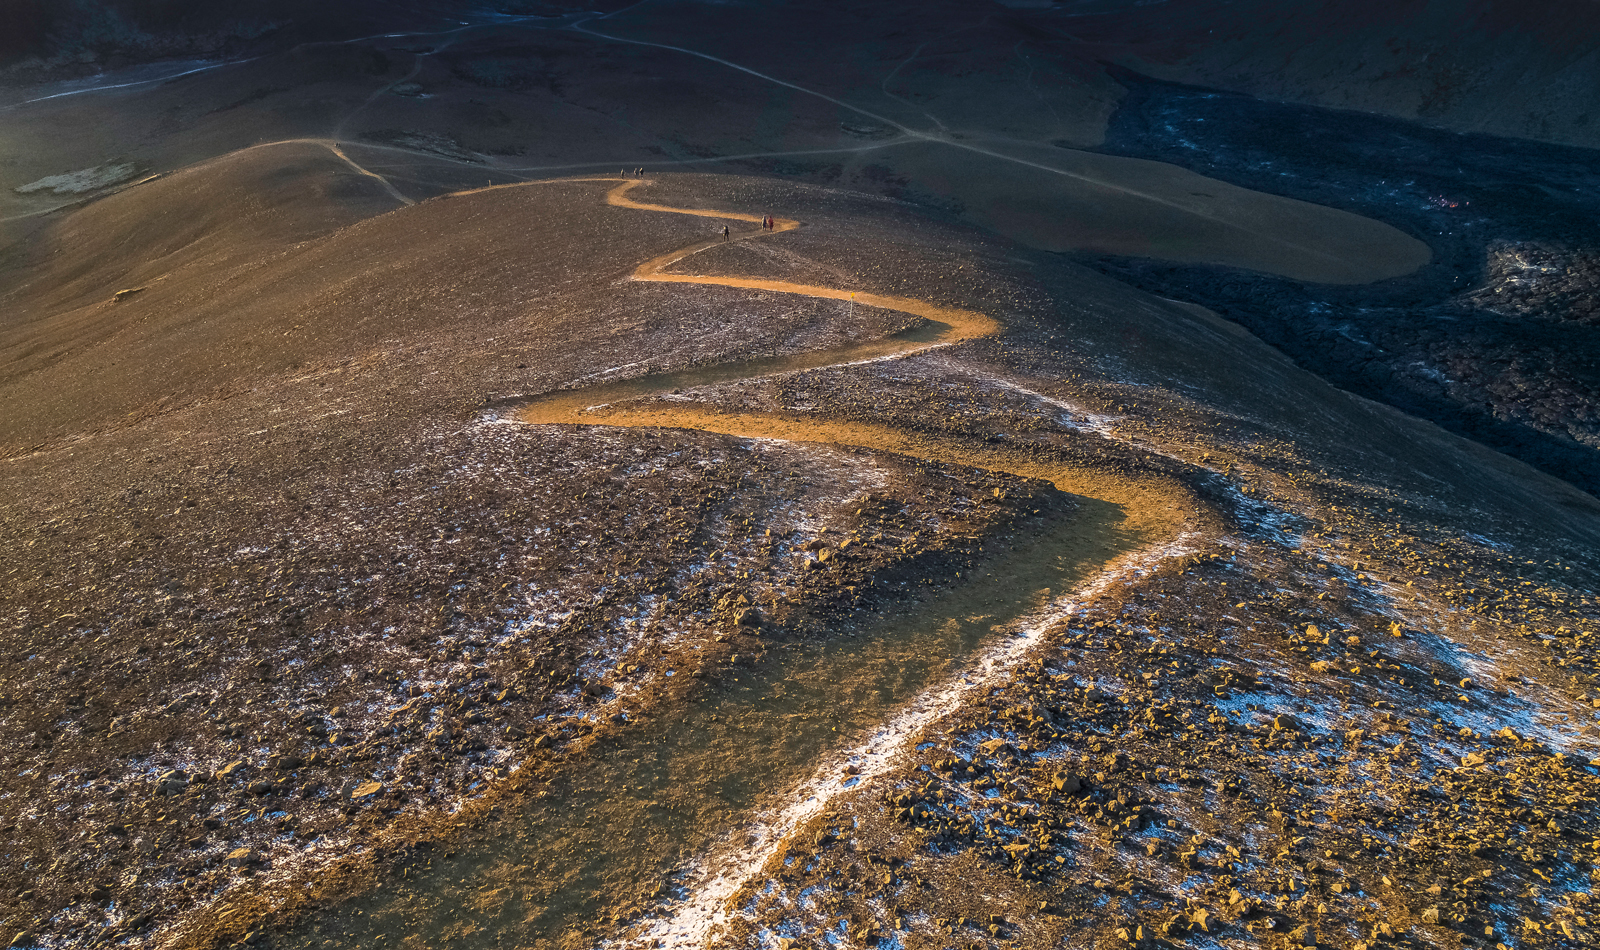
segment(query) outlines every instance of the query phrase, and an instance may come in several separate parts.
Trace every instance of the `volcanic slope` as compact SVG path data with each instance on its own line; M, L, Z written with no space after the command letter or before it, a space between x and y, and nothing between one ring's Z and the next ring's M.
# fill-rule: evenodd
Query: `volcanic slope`
M248 274L249 295L195 266L137 295L157 322L209 314L227 330L164 369L169 407L125 423L149 398L66 408L71 417L18 423L5 469L8 622L4 680L34 700L5 708L12 894L5 915L39 943L84 933L201 943L243 936L271 913L365 880L404 898L405 840L468 836L444 820L490 820L571 771L580 752L653 712L670 715L743 670L730 657L776 655L900 608L899 588L954 587L1007 540L1078 529L1087 566L1182 531L1192 552L1233 553L1230 580L1266 603L1250 639L1196 561L1152 560L1121 583L1050 598L1058 617L1159 596L1160 613L1212 631L1191 643L1157 626L1035 624L1027 649L1111 649L1143 641L1249 666L1264 642L1284 676L1250 681L1255 706L1334 701L1354 689L1412 689L1470 663L1484 713L1454 732L1417 730L1420 769L1475 742L1497 716L1534 743L1581 751L1594 604L1577 592L1592 588L1596 506L1587 496L1428 426L1333 390L1226 323L1022 248L933 221L885 199L766 180L667 175L626 191L635 206L604 202L615 181L546 182L435 199L304 238ZM673 941L781 928L792 939L820 939L818 908L840 904L869 933L909 920L926 939L943 939L932 911L965 882L994 878L973 823L951 814L935 838L902 855L865 891L829 874L729 912L728 890L693 888L649 917L648 895L623 890L594 918ZM1067 724L1068 713L955 691L947 729L1007 730L1022 766L1077 771L1072 801L1103 803L1132 788L1118 761L1091 773L1079 755L1120 736L1148 690L1174 689L1159 722L1183 722L1222 688L1152 670L1094 730ZM985 315L1000 331L889 359L768 374L706 370L928 332L902 312L837 299L847 286L869 301L902 298ZM1051 938L1067 925L1115 936L1089 881L1062 874L1048 915L1023 915L1034 895L1006 893L1004 919L968 939ZM701 375L565 424L517 422L546 392L700 367ZM895 819L882 798L916 762L893 747L808 821ZM1569 754L1518 791L1579 838L1591 770ZM734 229L770 210L803 225L755 240L714 241L722 221L658 209L724 208ZM1353 664L1348 641L1393 616L1404 647ZM1186 775L1233 768L1234 749L1183 736ZM1065 839L1025 849L1029 866L1079 867L1092 853ZM1304 876L1301 853L1355 827L1331 816L1317 839L1263 859ZM1081 471L1072 495L1015 474L1016 463ZM60 394L105 385L104 372L72 376L75 351L50 364ZM700 865L708 876L776 857L711 851ZM1399 688L1358 680L1364 663L1410 664ZM1554 829L1538 865L1564 875L1576 856ZM1294 743L1325 750L1331 722L1301 715ZM1514 899L1572 927L1583 911L1525 894ZM1319 570L1316 596L1281 603L1269 593ZM547 882L523 881L493 906L514 908L540 900ZM892 452L855 447L867 430L898 433ZM1142 753L1163 738L1142 727L1114 751ZM796 855L846 838L778 836ZM711 280L633 280L642 264ZM1025 689L1008 676L1034 653L1010 652L995 688ZM1277 783L1301 780L1267 755L1257 765ZM1268 907L1250 905L1282 926L1309 908ZM338 904L324 939L357 930ZM1140 907L1166 906L1186 895L1146 889ZM1522 768L1488 748L1473 768ZM161 179L101 203L160 195ZM751 280L826 287L821 299ZM1479 586L1527 592L1485 603ZM766 817L722 816L726 833ZM1350 548L1311 539L1324 523ZM248 347L275 333L269 363ZM892 869L931 861L922 881ZM823 851L804 873L835 867Z
M955 556L1036 508L1046 485L846 448L741 442L698 433L504 426L482 417L486 400L616 373L823 349L900 330L908 317L876 309L626 281L636 264L715 230L710 222L606 206L606 182L559 183L431 202L328 230L370 208L280 202L291 241L257 261L258 228L218 224L163 242L153 223L138 246L106 227L137 201L155 217L193 194L251 197L259 151L129 190L68 217L48 233L100 237L123 252L59 271L79 283L52 286L22 262L38 317L11 348L12 363L50 354L9 380L9 457L5 463L6 598L7 694L37 696L4 712L20 793L6 818L17 885L6 914L28 932L134 934L172 927L234 883L239 895L267 893L243 873L301 874L358 840L452 811L462 795L548 747L582 739L595 723L541 716L594 706L623 666L674 666L685 684L716 658L729 588L759 599L773 631L804 630L811 609L853 602L858 579ZM837 571L801 574L790 553L870 491L906 547L884 543ZM38 343L52 304L101 316L59 325L150 340L124 364L71 331ZM896 212L911 246L945 244L943 233ZM310 161L309 183L339 167L294 145L285 167ZM144 274L167 277L117 302L111 294ZM454 693L480 712L420 701ZM1054 520L1072 519L1073 504L1052 492ZM71 803L48 814L22 802ZM862 199L818 192L848 209ZM257 265L206 269L204 259Z
M1321 744L1332 720L1279 715L1251 753L1219 738L1200 750L1200 735L1178 725L1173 736L1139 726L1187 723L1180 700L1200 705L1235 698L1219 683L1257 694L1237 712L1324 702L1346 709L1351 726L1366 720L1350 709L1363 667L1335 659L1376 628L1393 641L1406 640L1408 616L1423 640L1367 655L1378 668L1447 677L1479 659L1462 650L1509 650L1519 677L1540 666L1525 653L1539 636L1485 641L1485 631L1451 616L1453 608L1368 574L1368 562L1344 572L1312 540L1310 517L1328 518L1367 545L1381 537L1391 550L1383 570L1403 575L1458 537L1421 538L1415 514L1441 515L1440 501L1462 503L1493 519L1482 507L1529 475L1541 488L1501 512L1503 531L1526 515L1543 524L1549 517L1521 507L1545 497L1570 509L1594 511L1583 495L1475 449L1460 457L1461 443L1290 374L1275 387L1259 374L1241 387L1237 360L1268 357L1255 341L1213 334L1224 325L1199 309L1160 308L1173 331L1117 341L1135 365L1170 380L1205 381L1214 401L1276 406L1268 431L1228 432L1217 417L1149 389L1089 390L1099 412L1084 409L1084 388L1045 384L1019 355L1040 342L1015 324L1008 327L1006 356L988 363L976 338L949 354L908 341L904 359L819 367L761 361L639 379L542 397L517 413L524 422L584 421L606 425L668 425L771 438L826 438L1030 474L1056 472L1057 486L1128 499L1128 485L1184 476L1171 464L1186 455L1239 481L1190 484L1204 511L1179 544L1147 547L1110 574L1124 590L1101 580L1056 596L1047 608L1004 622L1024 638L994 650L960 681L933 685L885 726L857 722L859 745L846 744L813 775L803 766L777 775L782 792L761 796L737 819L704 817L727 806L730 767L762 772L769 766L753 749L735 766L710 720L664 732L645 725L639 738L585 766L599 776L587 783L539 783L538 803L486 828L483 837L441 863L419 852L402 860L404 875L277 938L281 946L356 945L401 927L423 939L562 944L616 934L593 921L608 916L641 945L701 946L710 941L817 941L844 919L854 939L1031 941L1144 939L1139 931L1177 936L1229 926L1243 935L1282 926L1302 939L1316 923L1353 929L1381 926L1431 942L1449 932L1419 926L1441 920L1393 893L1381 905L1312 910L1304 903L1225 900L1217 911L1194 910L1190 900L1212 899L1202 880L1174 891L1168 875L1195 865L1196 849L1145 849L1149 865L1119 872L1134 899L1107 912L1082 862L1093 861L1102 876L1124 861L1075 828L1064 814L1144 816L1124 825L1145 830L1159 798L1129 800L1144 784L1188 786L1214 779L1237 792L1246 777L1261 791L1248 804L1264 814L1294 807L1313 757L1284 755ZM674 280L834 296L835 287L785 282L761 231L730 242L715 239L640 266L635 279L661 279L660 265L673 259ZM1593 749L1593 729L1558 724L1584 709L1588 684L1573 681L1553 705L1491 701L1489 713L1563 749ZM1533 762L1521 788L1567 815L1580 814L1595 793L1585 756L1543 769L1537 740L1500 764L1518 771ZM1344 847L1371 817L1357 812L1293 843L1304 852L1279 853L1249 868L1256 894L1276 872L1302 880L1309 855L1330 844ZM1440 757L1487 761L1472 743L1483 736L1466 726L1390 772L1382 792L1409 796L1432 781ZM1594 614L1575 587L1559 582L1538 588L1538 602L1493 610L1492 619L1555 620ZM1186 585L1206 585L1219 550L1255 584L1295 584L1268 604L1226 603L1242 581L1210 598ZM724 825L727 837L686 866L679 890L664 897L659 882L685 843L704 840L682 813L699 812L698 822ZM1120 613L1169 597L1203 609L1181 621L1188 634L1119 623ZM1298 428L1318 431L1323 447L1362 452L1363 482L1349 483L1349 469L1305 467L1321 454L1281 440ZM769 709L724 697L710 708L742 710L753 738L758 720L795 708L777 683L755 672L756 689L774 690ZM841 257L803 229L784 236L805 249L810 281L840 274ZM1421 511L1361 524L1336 514L1353 496L1367 508L1375 500L1420 502ZM1086 465L1068 433L1088 433L1144 449ZM926 771L930 747L954 749L961 758L938 763L975 788L938 790L909 767ZM1355 749L1342 762L1339 795L1359 796L1373 752ZM1471 564L1453 564L1502 586L1516 562L1479 549ZM1204 633L1210 626L1233 627L1246 606L1256 606L1269 630L1231 630L1214 642ZM1221 665L1197 682L1186 677L1181 640ZM1051 657L1061 651L1101 686L1077 709L1081 685ZM703 214L693 193L636 207L659 212ZM1389 856L1350 856L1332 893ZM1175 822L1196 821L1182 795L1156 787ZM1102 416L1107 398L1156 399L1156 406L1117 406L1121 419ZM1064 354L1056 342L1032 354L1059 374ZM1305 556L1332 575L1325 589L1296 565ZM972 315L934 311L957 339ZM1035 887L997 883L981 857ZM1405 857L1397 864L1411 878L1428 873L1429 861ZM1485 663L1470 668L1502 684L1512 670ZM1460 927L1482 908L1447 911L1445 927ZM1141 308L1123 298L1117 314L1137 327ZM1090 320L1076 343L1094 350L1101 341ZM1117 694L1154 711L1124 705L1120 715L1102 707ZM1554 906L1567 922L1582 919L1581 903ZM1139 689L1120 683L1131 663L1142 670ZM984 805L978 790L998 789L1003 805ZM1582 870L1583 859L1555 847L1556 858ZM890 817L921 830L910 844ZM1563 650L1588 650L1586 638L1567 636ZM788 733L802 732L805 716L788 713ZM1078 275L1077 298L1091 297L1092 281ZM1139 774L1126 774L1133 755L1148 756ZM1264 469L1276 499L1262 503ZM1548 913L1552 906L1532 899L1527 910ZM1150 914L1128 927L1130 908ZM686 787L709 787L703 804ZM1110 745L1106 766L1090 765ZM846 541L872 537L860 527ZM1148 617L1161 622L1170 603ZM1454 481L1456 497L1438 491ZM1584 661L1564 652L1560 664ZM736 683L753 673L729 671ZM1461 589L1441 584L1445 598ZM1392 674L1386 682L1415 686Z

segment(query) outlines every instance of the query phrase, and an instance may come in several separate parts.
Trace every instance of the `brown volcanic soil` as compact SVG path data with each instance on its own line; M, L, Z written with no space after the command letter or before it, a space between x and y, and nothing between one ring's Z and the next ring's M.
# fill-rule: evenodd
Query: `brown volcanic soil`
M1522 507L1546 496L1594 527L1586 497L1308 379L1209 315L1147 300L1137 307L1111 282L1074 272L1070 307L1050 307L1040 289L994 260L968 291L1012 324L1003 341L965 343L959 351L682 393L727 415L696 424L742 426L747 415L778 420L795 434L888 424L924 447L965 441L976 456L1093 459L1125 480L1183 471L1148 448L1181 454L1228 481L1199 483L1207 543L1200 557L1162 567L1098 599L1047 637L1038 667L913 738L935 744L853 792L789 839L752 882L725 942L820 945L824 934L934 946L947 944L1158 943L1219 933L1250 943L1356 938L1447 947L1519 931L1530 944L1584 940L1587 900L1545 880L1579 884L1592 866L1594 768L1593 598L1584 593L1593 564L1548 559L1585 546L1525 535L1515 557L1446 525L1471 523L1495 536L1569 518ZM817 275L850 273L844 252L806 228L784 237ZM705 253L699 273L740 273L762 247L734 245ZM637 940L701 940L646 917ZM361 925L347 910L321 921L327 939ZM577 945L611 931L598 925L553 945ZM1068 795L1050 785L1062 773L1089 785ZM1114 352L1127 354L1126 377L1105 377ZM1395 757L1384 739L1404 729L1414 737ZM472 911L441 918L468 935ZM755 270L780 277L772 253ZM508 900L500 879L483 899ZM680 905L655 901L669 923Z
M23 793L8 799L8 920L39 921L13 930L133 936L176 923L262 867L289 877L408 822L445 815L466 792L590 728L547 735L534 717L601 701L612 678L673 665L687 678L717 655L735 593L751 598L776 633L805 636L807 613L897 563L935 565L943 550L1006 525L1037 489L1008 478L826 447L754 446L699 433L508 427L480 416L485 397L574 381L621 364L682 366L739 353L819 348L894 328L881 311L778 307L730 293L618 283L633 264L707 224L604 206L601 183L570 183L435 201L300 243L227 282L181 263L155 288L114 307L145 305L134 326L167 361L154 378L172 397L163 402L115 380L102 403L51 401L48 389L93 392L119 369L100 346L58 354L44 369L12 379L12 401L58 410L14 422L11 444L33 446L5 463L6 609L7 767ZM893 524L844 571L798 575L792 552L870 493ZM144 198L159 208L195 185L176 175L93 206L85 215ZM249 164L222 163L193 174L223 190L251 184ZM256 231L246 228L199 239L218 260L229 260ZM401 235L437 234L408 260ZM113 274L148 262L103 260ZM561 219L559 234L528 223ZM299 321L312 346L287 333ZM356 794L371 779L385 791Z
M1150 254L1340 281L1405 272L1426 258L1413 239L1364 218L1226 187L1169 166L1071 153L1048 171L958 148L943 156L893 123L1033 162L1044 140L1019 135L1024 90L1059 138L1097 127L1066 106L1114 97L1099 74L1034 60L1018 20L986 13L959 33L937 17L862 19L793 7L785 45L727 26L728 58L751 62L843 98L870 91L887 124L773 83L660 49L508 26L472 28L448 39L305 49L127 95L85 96L6 112L5 193L1 312L0 542L9 553L0 603L4 937L20 945L260 941L291 907L338 925L343 893L403 866L415 838L456 840L526 781L577 768L596 737L630 731L618 701L672 716L744 651L827 637L844 611L894 613L899 602L864 590L898 577L946 587L984 562L985 546L1042 530L1032 514L1094 505L984 465L1076 466L1084 494L1129 505L1129 522L1184 529L1189 562L1154 559L1044 633L1031 664L923 731L933 747L892 757L797 837L736 913L726 940L978 945L1203 942L1578 946L1592 938L1586 881L1593 871L1595 500L1513 461L1322 383L1230 323L1066 263L1039 248ZM511 411L536 393L628 375L835 347L907 328L904 314L737 288L629 282L637 263L706 238L714 222L603 205L604 182L561 182L444 198L452 189L546 173L540 164L689 164L739 147L756 167L879 193L755 178L660 174L639 198L801 219L801 230L707 252L679 272L755 275L915 297L993 315L1005 333L909 358L687 390L626 411L695 420L707 430L516 425ZM567 944L673 919L695 894L627 895ZM119 159L163 178L83 196L11 188ZM743 16L737 8L647 4L632 23L656 39L708 40L700 15ZM877 539L825 571L805 545L844 532ZM895 434L895 452L812 443L866 431ZM1080 77L1074 100L1030 90L1041 69ZM966 76L951 49L967 42L987 66ZM814 76L840 35L859 52ZM988 236L949 220L961 216L1019 239ZM682 110L651 126L663 100Z
M741 593L780 637L819 635L808 617L854 599L862 581L901 569L936 578L980 555L967 539L997 537L1037 495L1038 484L888 455L670 430L506 426L480 411L490 399L577 382L615 366L662 367L828 346L899 327L896 314L722 288L625 282L634 264L704 235L711 221L603 205L604 182L557 182L425 202L327 232L337 207L279 225L303 240L215 281L203 261L241 260L257 229L217 227L182 242L100 259L53 299L68 312L127 307L148 347L171 399L163 405L118 379L96 403L51 400L50 392L91 391L120 370L96 348L68 351L12 382L8 402L41 410L12 423L6 515L8 639L7 708L13 884L6 915L34 933L239 935L290 892L254 881L300 882L345 854L362 866L373 843L425 833L459 801L552 747L586 742L585 729L549 731L535 716L605 702L618 680L667 665L690 673L716 656ZM1234 481L1276 486L1316 458L1337 466L1314 480L1408 502L1409 518L1442 527L1472 512L1475 531L1530 517L1540 551L1593 538L1593 503L1512 464L1326 388L1227 325L990 239L936 225L883 200L759 180L670 177L636 195L671 206L783 209L806 226L767 241L785 252L765 265L774 276L843 275L855 286L983 310L1009 326L1005 337L899 361L793 377L770 397L748 389L749 410L771 397L793 414L867 419L972 445L965 458L981 464L987 438L1010 454L1075 457L1109 487L1156 478L1215 525L1237 502L1210 501L1206 470L1236 456ZM887 501L883 540L840 573L796 572L790 551L859 506L863 491ZM135 188L76 213L111 222L130 201L158 211L205 188L244 196L260 151ZM154 268L171 262L169 277L121 303L92 302L91 287ZM706 254L704 272L743 266L733 246ZM1110 439L1080 429L1095 413L1121 416ZM326 172L315 146L292 147L313 181ZM1129 439L1178 447L1186 462L1152 456ZM1064 417L1027 390L1087 404ZM955 385L934 398L918 389L952 372ZM671 690L644 693L639 702L682 702ZM1009 405L991 380L1024 388Z
M907 761L836 797L825 812L788 837L753 874L727 930L702 931L717 945L822 945L824 938L918 946L1162 945L1220 939L1251 945L1525 945L1581 946L1589 937L1595 828L1594 611L1586 564L1556 561L1539 541L1497 552L1479 537L1439 528L1464 516L1514 532L1548 521L1520 508L1534 493L1489 487L1496 477L1457 454L1462 444L1314 384L1255 355L1249 337L1211 337L1199 360L1195 343L1219 326L1209 315L1118 305L1129 379L1063 372L1063 350L1107 341L1092 280L1078 280L1073 300L1083 311L1045 328L1022 316L1003 343L969 343L955 359L933 355L712 389L699 396L742 412L785 412L798 429L808 417L883 422L934 441L962 437L1046 458L1080 442L1085 426L1107 432L1116 464L1136 472L1137 445L1182 454L1236 485L1205 506L1227 521L1192 558L1166 564L1088 602L1080 614L1053 629L1023 672L905 742ZM642 946L702 922L665 903L661 924L632 931ZM1202 404L1224 405L1223 380L1252 418L1215 413L1173 391L1207 392ZM756 249L728 248L720 257L743 265ZM1563 490L1571 510L1594 510L1581 494ZM1500 516L1487 513L1493 495L1510 492ZM1108 431L1094 414L1122 415ZM1234 358L1259 367L1245 379Z

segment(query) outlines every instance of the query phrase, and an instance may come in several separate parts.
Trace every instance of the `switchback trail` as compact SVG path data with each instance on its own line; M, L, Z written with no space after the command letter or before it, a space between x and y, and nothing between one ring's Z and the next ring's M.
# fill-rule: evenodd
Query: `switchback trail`
M405 932L429 946L448 940L456 948L576 947L594 943L687 950L704 947L738 910L739 896L800 826L854 787L890 771L925 728L1002 681L1045 642L1051 629L1106 590L1187 549L1193 499L1174 485L1046 459L1005 446L901 430L886 424L775 413L721 413L708 406L653 402L647 397L689 387L896 358L998 334L1001 324L985 314L908 297L854 291L856 302L919 317L925 322L891 336L814 352L726 363L545 394L516 404L506 413L523 424L687 428L745 438L859 446L920 459L1043 479L1076 496L1073 513L1022 535L970 572L844 636L787 643L669 715L651 715L584 753L583 765L551 771L544 790L480 832L466 835L448 860L413 865L324 918L315 915L280 943L285 948L370 946L382 934ZM749 277L680 274L667 269L723 241L721 235L647 260L633 269L633 280L736 287L844 301L852 290ZM614 207L760 224L756 214L656 205L630 197L647 179L585 178L499 185L453 193L455 198L537 184L615 181L605 200ZM801 225L779 218L776 227L729 234L733 241L780 235ZM621 696L583 714L604 717L626 706ZM508 873L528 886L499 886Z
M999 334L1001 325L986 314L909 297L753 277L672 273L667 269L724 241L715 237L650 259L634 268L632 280L745 288L856 303L919 317L924 323L887 337L786 356L751 359L652 375L579 389L560 390L537 397L516 410L516 419L531 424L579 424L687 428L735 436L851 445L1048 481L1063 491L1109 501L1121 507L1131 527L1165 536L1184 518L1177 508L1149 493L1154 488L1085 467L1058 464L997 445L909 431L877 423L772 413L723 413L705 406L633 402L688 388L901 357ZM650 179L564 179L564 181L620 181L605 196L611 206L759 224L760 216L724 210L674 207L634 200L629 194ZM731 233L731 241L761 239L797 229L799 221L777 218L775 228ZM511 183L455 193L461 196L537 183Z
M683 895L662 914L637 922L621 943L642 947L703 948L736 910L735 899L748 882L757 878L793 830L859 781L884 773L922 729L1016 667L1033 651L1047 628L1116 579L1187 550L1186 510L1172 486L1058 462L988 443L918 433L876 423L774 413L724 413L710 407L649 401L649 397L691 387L902 357L1000 333L1001 324L986 314L906 297L752 277L672 273L667 269L724 241L719 236L649 259L633 270L632 280L735 287L836 300L853 299L861 304L920 317L925 323L891 336L808 353L727 363L548 394L519 409L516 417L526 423L686 428L748 438L851 445L1048 481L1097 512L1069 530L1042 540L1035 554L1046 567L1043 571L991 571L979 584L991 595L1014 598L1021 639L997 644L976 638L967 643L967 677L929 677L901 701L906 703L855 749L831 751L822 767L809 776L789 771L783 802L749 818L743 836L726 827L724 841L685 873ZM625 179L607 193L607 204L639 210L760 223L757 215L700 208L678 208L635 200L629 194L649 181ZM943 605L949 616L916 618L916 624L955 624L972 605L958 595ZM775 227L729 235L734 240L759 239L795 230L800 222L777 218ZM841 784L835 771L840 758L855 763L859 779ZM920 641L915 631L901 630L892 635L911 645Z

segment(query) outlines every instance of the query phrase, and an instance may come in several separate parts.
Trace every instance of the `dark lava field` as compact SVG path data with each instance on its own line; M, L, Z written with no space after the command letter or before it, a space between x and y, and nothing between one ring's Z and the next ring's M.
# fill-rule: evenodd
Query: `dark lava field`
M1593 150L1427 128L1381 116L1266 102L1235 94L1155 82L1122 72L1132 92L1108 128L1105 152L1171 162L1233 184L1349 210L1392 224L1430 245L1434 259L1411 275L1359 290L1282 281L1233 269L1176 266L1136 258L1105 262L1106 269L1157 293L1197 301L1234 320L1337 386L1389 404L1520 459L1592 493L1600 489L1600 418L1594 413L1600 398L1600 257L1593 246L1600 210Z
M844 5L798 0L351 0L16 0L0 7L0 938L10 948L728 950L1578 950L1600 940L1600 366L1599 127L1591 119L1600 13L1554 0L945 0Z

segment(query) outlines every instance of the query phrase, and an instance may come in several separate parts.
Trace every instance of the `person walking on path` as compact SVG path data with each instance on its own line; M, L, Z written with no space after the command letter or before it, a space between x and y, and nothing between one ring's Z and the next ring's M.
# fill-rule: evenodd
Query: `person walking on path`
M725 242L729 240L730 231L726 224L722 229L722 235Z

